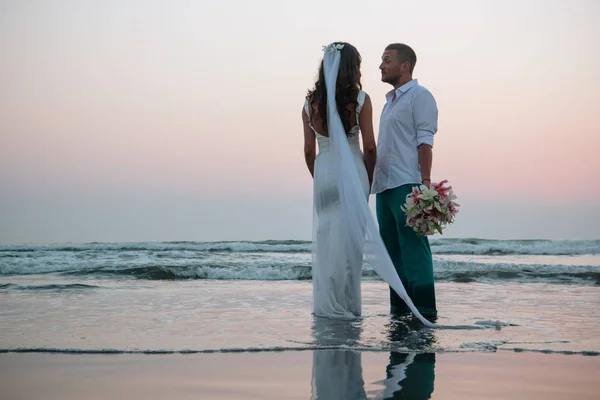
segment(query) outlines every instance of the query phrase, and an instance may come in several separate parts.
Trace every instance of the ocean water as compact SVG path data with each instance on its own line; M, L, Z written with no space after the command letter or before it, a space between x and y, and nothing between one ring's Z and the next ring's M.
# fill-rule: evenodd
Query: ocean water
M432 243L439 315L438 323L444 325L509 323L496 329L460 330L430 330L408 317L395 319L388 315L388 288L366 264L363 274L363 318L350 322L316 318L311 315L312 296L310 243L300 241L226 242L97 243L38 245L0 245L0 352L131 353L189 353L333 349L387 351L414 353L492 351L518 351L594 355L600 355L600 241L499 241L475 239L433 239Z

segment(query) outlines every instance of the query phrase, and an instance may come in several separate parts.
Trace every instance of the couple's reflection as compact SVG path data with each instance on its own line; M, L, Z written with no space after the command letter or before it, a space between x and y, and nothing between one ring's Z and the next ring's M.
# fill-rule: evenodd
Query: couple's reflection
M435 353L405 353L391 352L389 364L386 369L386 378L383 382L384 389L382 393L374 398L383 399L429 399L434 390L435 366Z
M363 321L354 321L336 320L314 317L313 332L315 343L321 350L313 350L312 382L312 399L324 400L383 399L429 399L433 392L435 353L403 353L392 351L385 372L386 379L376 382L382 389L367 393L364 385L362 366L362 353L355 348L360 347L360 341L363 328ZM390 342L402 343L415 332L408 323L393 321L386 328L387 332L386 336ZM417 334L420 348L425 336L425 342L430 342L432 335L426 336ZM351 349L326 349L333 346L338 347L343 346Z

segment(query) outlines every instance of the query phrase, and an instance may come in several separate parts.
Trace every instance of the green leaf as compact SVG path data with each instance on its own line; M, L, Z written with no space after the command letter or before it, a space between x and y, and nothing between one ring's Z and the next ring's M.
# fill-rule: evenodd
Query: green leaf
M442 232L442 229L440 225L439 224L435 224L436 229L440 234L440 235L444 234Z

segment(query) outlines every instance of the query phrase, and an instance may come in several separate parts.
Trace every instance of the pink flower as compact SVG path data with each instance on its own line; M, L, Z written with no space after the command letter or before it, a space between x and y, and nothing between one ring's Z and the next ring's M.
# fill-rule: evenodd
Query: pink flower
M447 185L448 181L444 180L438 183L432 183L429 189L425 186L414 187L407 197L406 202L401 208L406 214L406 225L412 228L419 235L433 235L437 230L441 235L444 226L453 222L458 210L459 204L453 201L456 197L453 192L451 186Z

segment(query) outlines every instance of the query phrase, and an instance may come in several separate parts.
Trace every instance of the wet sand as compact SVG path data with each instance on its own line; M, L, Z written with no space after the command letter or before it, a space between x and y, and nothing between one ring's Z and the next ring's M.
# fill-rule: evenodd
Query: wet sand
M0 396L3 400L24 399L178 399L309 399L317 395L319 399L435 398L440 399L595 399L600 397L600 356L524 353L501 351L490 353L423 353L360 352L337 350L150 355L138 354L102 355L93 354L0 353Z

